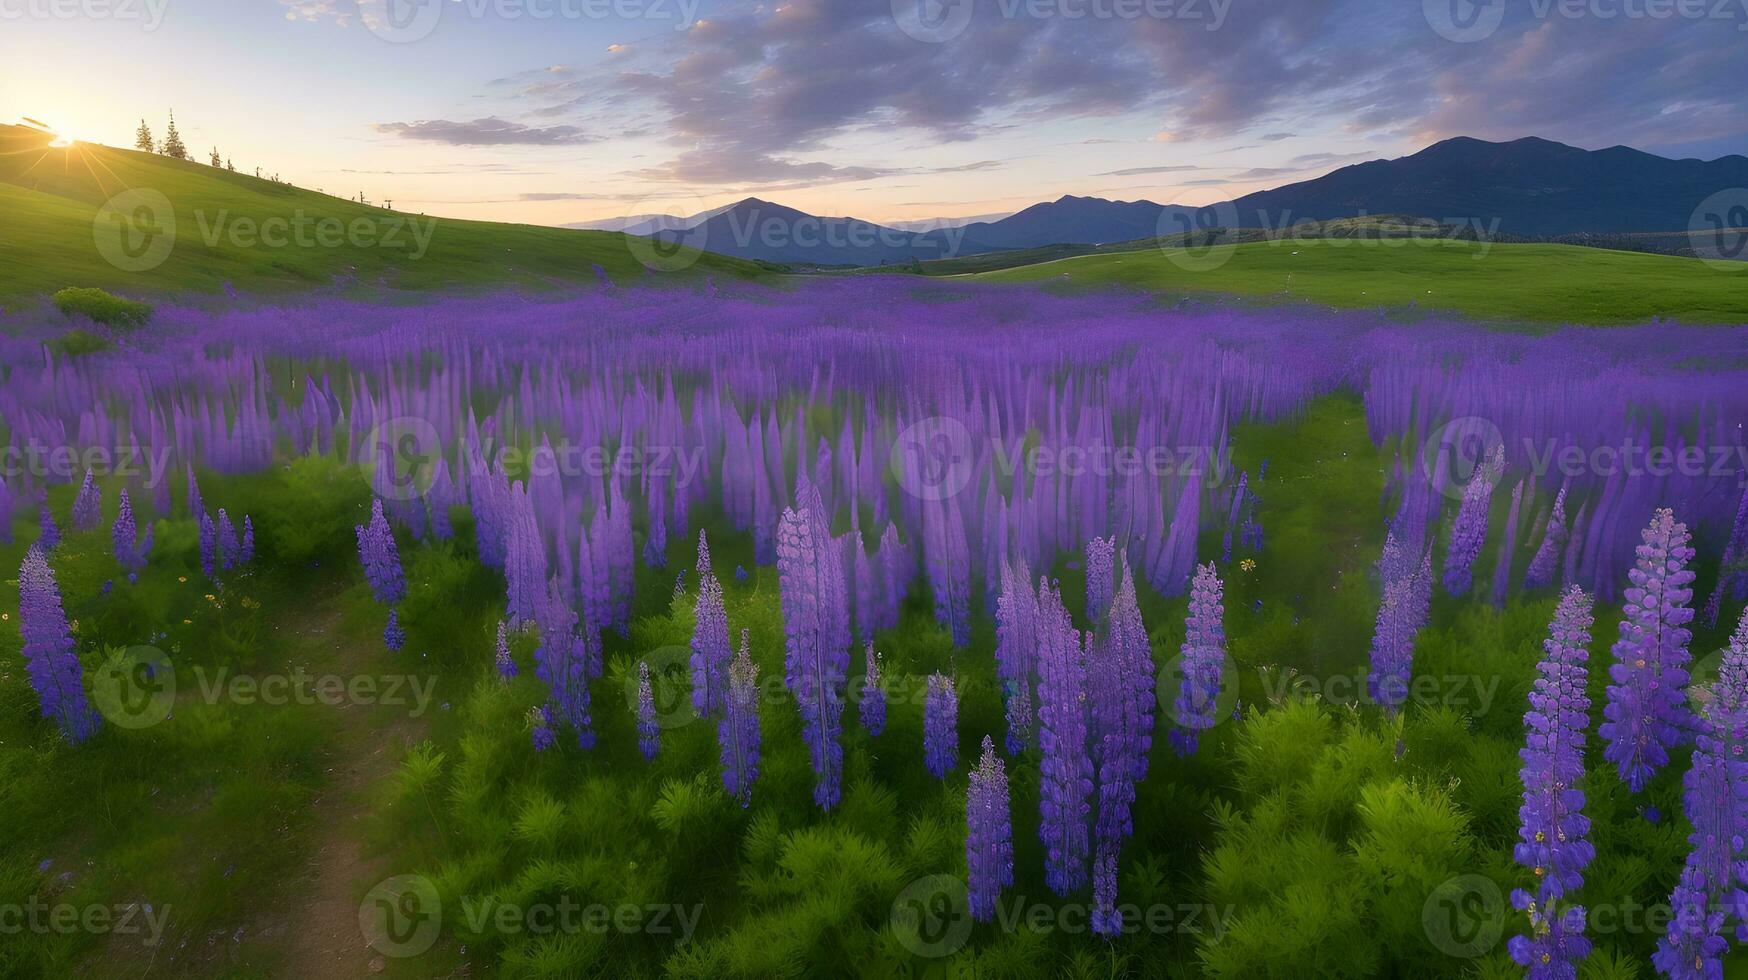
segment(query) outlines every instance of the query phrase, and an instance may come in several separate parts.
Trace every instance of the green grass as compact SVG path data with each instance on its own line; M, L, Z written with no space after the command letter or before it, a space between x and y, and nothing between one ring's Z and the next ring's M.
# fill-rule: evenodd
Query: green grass
M1179 250L1127 252L1079 257L975 276L986 282L1052 282L1090 287L1119 286L1183 295L1233 294L1258 300L1304 302L1337 307L1450 311L1491 320L1604 325L1639 323L1659 317L1694 323L1748 323L1748 262L1738 271L1724 271L1697 260L1558 245L1486 244L1450 240L1282 240L1236 245L1224 256Z
M42 135L20 127L0 126L0 212L6 215L6 233L0 241L0 301L15 302L71 286L103 288L136 294L215 293L227 283L244 292L273 293L327 285L337 278L404 289L461 288L591 281L597 264L619 283L643 276L644 268L618 233L433 218L363 205L290 185L146 153L85 144L51 149ZM161 265L138 272L116 267L99 251L95 226L107 201L128 190L161 194L175 210L175 245ZM248 232L273 218L288 222L301 218L308 222L303 245L292 239L278 248L261 244ZM706 254L688 272L748 279L764 273L755 263ZM326 221L335 233L324 240L316 234L318 221ZM413 234L415 228L428 238L423 248Z

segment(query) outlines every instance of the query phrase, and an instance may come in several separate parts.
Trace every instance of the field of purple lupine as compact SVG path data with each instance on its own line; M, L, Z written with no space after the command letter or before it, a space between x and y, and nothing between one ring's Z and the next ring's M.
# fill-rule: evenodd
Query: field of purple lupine
M91 968L247 976L320 964L400 976L1628 976L1723 977L1748 926L1748 329L1663 325L1518 331L1440 319L1227 306L868 277L769 287L635 288L378 303L336 298L158 310L150 324L78 357L44 344L54 324L16 315L0 338L0 557L16 569L0 626L0 903L59 896L0 947L0 974ZM310 887L344 899L343 938L309 947ZM61 905L126 915L136 931L51 928ZM383 761L342 787L349 758Z

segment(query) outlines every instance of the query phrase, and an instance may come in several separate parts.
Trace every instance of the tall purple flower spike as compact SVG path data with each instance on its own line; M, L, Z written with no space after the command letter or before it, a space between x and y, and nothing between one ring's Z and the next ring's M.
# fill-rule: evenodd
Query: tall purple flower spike
M1196 752L1200 734L1217 723L1216 710L1226 658L1222 595L1223 587L1212 562L1198 567L1192 586L1185 638L1181 652L1182 681L1175 707L1177 725L1168 736L1177 754L1186 756Z
M1526 590L1540 589L1552 584L1568 538L1567 518L1565 510L1566 491L1563 487L1557 495L1544 532L1543 538L1526 571L1524 586Z
M758 779L761 736L759 710L758 671L750 655L749 630L742 629L740 649L729 668L729 686L725 700L723 716L717 726L724 790L744 807L750 804L752 785Z
M1032 742L1036 717L1034 694L1039 638L1037 631L1038 601L1030 579L1030 572L1023 560L1015 566L1003 561L1001 572L1001 591L996 608L997 638L996 654L998 675L1003 685L1007 725L1005 748L1009 755L1018 755Z
M75 531L87 531L97 528L101 520L101 491L97 488L91 470L86 469L82 483L73 503L69 520L70 528Z
M1536 978L1574 977L1577 964L1589 954L1590 942L1583 934L1584 908L1560 901L1583 884L1582 872L1595 856L1595 848L1586 838L1591 823L1583 812L1585 795L1577 786L1584 773L1584 746L1588 724L1588 647L1593 619L1591 598L1575 586L1562 597L1543 645L1544 653L1525 716L1526 744L1520 752L1523 793L1519 837L1513 856L1535 876L1534 891L1519 889L1512 893L1513 906L1528 913L1529 935L1512 937L1508 948L1514 960Z
M1475 473L1465 487L1457 516L1453 524L1443 572L1443 584L1447 594L1460 597L1468 594L1472 585L1472 568L1484 545L1488 529L1490 505L1494 488L1504 471L1504 448L1501 444L1483 468Z
M640 661L638 669L638 683L636 703L636 725L640 752L646 760L653 760L659 752L661 729L655 706L650 674L647 661Z
M1014 883L1013 849L1009 792L1004 763L996 754L992 739L986 735L982 741L982 752L978 766L971 772L967 793L967 832L965 850L968 875L967 882L969 912L976 922L993 921L1000 892Z
M56 579L41 549L34 546L28 550L19 570L19 626L23 641L22 651L31 685L38 695L42 717L53 720L67 739L77 744L88 738L99 728L99 717L86 701L82 669L64 611Z
M1080 633L1072 626L1056 585L1045 581L1039 589L1039 705L1041 760L1040 771L1040 838L1045 848L1046 884L1059 895L1067 896L1083 887L1087 881L1089 797L1093 788L1093 770L1088 748L1086 668Z
M1619 640L1614 645L1607 704L1599 734L1608 743L1603 758L1617 765L1621 778L1636 793L1668 762L1670 752L1691 724L1685 693L1691 634L1685 627L1695 615L1689 605L1694 574L1687 566L1694 556L1687 527L1675 521L1671 510L1661 508L1644 531L1629 578Z
M814 799L822 809L832 810L840 800L842 768L841 720L848 667L849 620L843 554L831 538L817 490L806 484L798 495L801 510L786 509L780 519L776 544L781 605L786 639L785 682L796 698L816 778Z
M364 568L366 578L378 602L390 606L398 604L406 595L406 583L393 533L384 514L381 499L373 500L372 516L368 524L356 526L355 530L361 562Z
M886 719L886 699L882 676L881 656L869 642L865 650L865 672L859 707L859 715L862 726L870 736L879 736L884 730Z
M936 779L943 779L956 768L958 760L957 737L958 698L952 678L938 673L929 676L924 708L924 743L926 768Z
M499 677L507 681L517 676L519 672L518 666L512 656L509 645L508 636L509 631L507 621L500 620L497 626L494 650L494 661Z
M695 623L691 641L692 704L699 717L708 717L721 711L726 697L727 674L731 658L729 628L724 602L724 592L712 569L707 539L704 531L700 529L696 567L699 578L698 596L695 605Z

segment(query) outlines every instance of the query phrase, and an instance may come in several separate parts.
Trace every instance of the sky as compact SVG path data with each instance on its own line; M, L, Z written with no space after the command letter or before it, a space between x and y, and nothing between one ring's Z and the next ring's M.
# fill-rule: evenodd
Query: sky
M1406 155L1451 135L1505 140L1534 135L1593 149L1622 144L1681 158L1748 153L1748 0L792 0L775 4L724 0L0 0L0 122L33 116L80 140L128 146L142 117L159 136L172 109L184 140L202 160L214 145L241 170L428 214L545 224L577 223L630 214L690 214L754 195L816 213L890 222L1005 213L1066 194L1204 204L1318 175L1354 161Z

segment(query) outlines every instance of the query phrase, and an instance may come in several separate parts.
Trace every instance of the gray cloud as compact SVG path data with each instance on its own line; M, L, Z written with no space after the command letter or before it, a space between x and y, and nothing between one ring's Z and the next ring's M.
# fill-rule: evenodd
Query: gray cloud
M599 140L575 126L532 127L493 116L470 121L422 120L410 123L378 123L373 127L376 132L401 138L460 146L534 145L556 146L591 143Z
M1164 173L1197 171L1204 168L1187 165L1180 165L1176 166L1157 166L1130 168L1098 173L1092 175L1097 177L1114 176L1131 176Z

